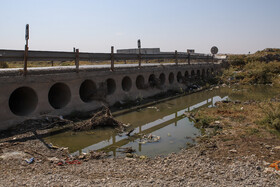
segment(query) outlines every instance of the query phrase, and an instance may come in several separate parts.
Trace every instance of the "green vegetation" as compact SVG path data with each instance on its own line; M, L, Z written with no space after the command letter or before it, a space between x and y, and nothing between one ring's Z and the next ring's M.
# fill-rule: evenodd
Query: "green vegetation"
M250 55L229 55L228 61L231 65L229 69L225 71L222 77L222 80L227 83L234 83L238 82L242 84L272 84L280 86L280 49L273 49L269 48L262 51L259 51L254 54Z
M265 116L261 122L261 123L265 125L271 130L278 130L276 131L280 132L280 102L272 104L273 103L266 104L266 105L261 107Z

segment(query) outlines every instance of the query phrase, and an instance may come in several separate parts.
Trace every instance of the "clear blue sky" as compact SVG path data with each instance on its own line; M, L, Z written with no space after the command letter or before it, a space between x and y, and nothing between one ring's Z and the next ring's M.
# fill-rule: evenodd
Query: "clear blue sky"
M189 48L193 48L198 52L208 53L213 44L219 47L221 53L245 53L252 52L269 47L280 48L280 0L0 0L0 49L24 49L24 40L25 24L30 24L30 50L49 50L72 51L73 47L79 48L81 52L110 52L110 46L115 46L115 49L126 48L136 48L138 39L142 40L142 47L160 47L162 51L185 51Z

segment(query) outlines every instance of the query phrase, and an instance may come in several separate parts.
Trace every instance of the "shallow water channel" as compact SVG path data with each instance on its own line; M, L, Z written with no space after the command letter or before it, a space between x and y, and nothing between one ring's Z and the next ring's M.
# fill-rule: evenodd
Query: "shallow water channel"
M87 152L90 150L103 150L114 156L124 155L119 148L130 147L136 150L136 154L141 155L145 155L151 157L158 155L165 155L172 152L177 152L181 149L186 148L191 144L195 143L193 139L202 132L194 126L194 122L190 121L184 114L185 111L190 111L200 107L213 107L215 102L228 99L233 100L238 100L242 101L247 100L262 100L270 98L280 93L279 90L270 86L240 86L238 87L229 87L215 88L208 90L194 93L163 102L144 108L121 115L116 117L116 119L124 123L129 123L133 126L134 130L131 134L131 138L125 135L120 136L115 129L109 128L100 128L85 132L75 132L69 131L58 134L54 133L55 134L45 138L46 142L59 146L68 147L70 152L74 154L78 154L82 152ZM160 137L158 142L149 143L141 142L138 136L132 136L139 133L147 136L151 134Z

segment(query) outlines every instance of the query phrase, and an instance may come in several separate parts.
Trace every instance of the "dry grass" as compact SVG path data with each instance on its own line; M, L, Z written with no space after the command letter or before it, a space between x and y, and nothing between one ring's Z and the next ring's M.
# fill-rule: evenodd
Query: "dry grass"
M280 106L280 102L274 102L271 110L275 110L273 114L270 113L273 111L267 110L266 102L256 102L235 104L233 103L223 103L219 102L216 108L204 108L197 111L195 117L199 123L204 125L204 127L209 128L219 121L219 128L211 137L203 135L202 141L211 142L217 146L216 150L208 153L215 159L228 158L234 158L234 154L241 156L248 156L253 154L260 158L270 162L279 159L280 150L272 150L276 153L271 154L271 149L276 146L280 145L280 140L279 131L272 125L274 120L279 118L279 113L280 109L276 112L275 108ZM265 114L264 110L268 111ZM235 154L232 150L236 151Z

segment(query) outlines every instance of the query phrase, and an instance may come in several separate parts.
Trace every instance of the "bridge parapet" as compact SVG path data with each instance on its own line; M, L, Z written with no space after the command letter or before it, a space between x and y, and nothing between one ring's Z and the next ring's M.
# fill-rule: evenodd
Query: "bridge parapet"
M29 68L27 76L23 76L23 69L0 69L0 112L0 130L6 129L27 119L34 118L46 115L67 115L77 111L82 112L88 112L103 106L105 104L112 105L118 102L123 102L151 96L170 90L185 89L193 80L200 79L206 79L217 74L220 70L222 64L214 63L198 63L194 64L184 63L175 64L175 63L158 63L154 64L143 64L140 69L138 64L115 64L114 71L109 71L111 65L80 66L78 74L76 71L76 66L37 68ZM109 54L98 54L96 57L91 54L79 54L79 59L88 58L97 58L107 59ZM65 53L65 58L74 59L74 53ZM32 61L39 58L36 52L29 56ZM3 50L0 50L0 60L9 58L9 54L3 57ZM19 57L23 51L16 51ZM54 53L50 53L50 61L52 54L56 58ZM178 55L178 58L186 57ZM142 58L150 58L147 55ZM125 56L129 59L131 57Z

